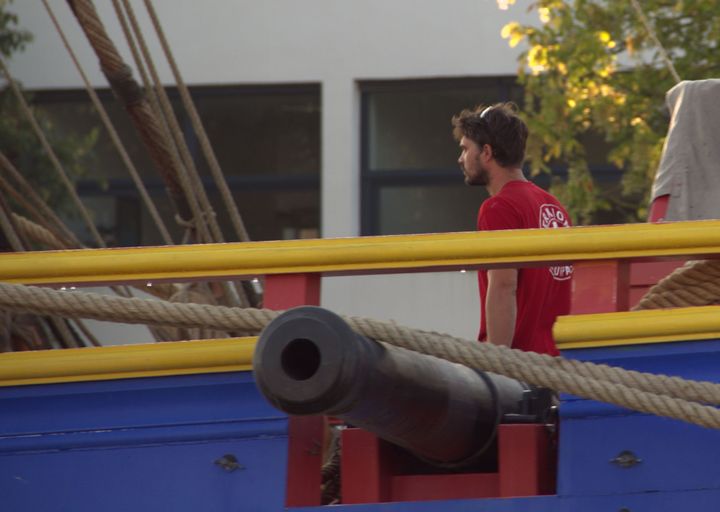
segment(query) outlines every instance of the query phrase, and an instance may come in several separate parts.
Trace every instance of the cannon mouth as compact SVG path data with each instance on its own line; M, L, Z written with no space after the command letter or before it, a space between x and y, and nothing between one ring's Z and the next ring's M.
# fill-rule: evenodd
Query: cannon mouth
M305 381L311 378L316 374L320 367L321 361L321 353L317 346L313 341L303 338L296 338L289 342L282 351L281 356L281 366L284 373L290 378L296 381Z

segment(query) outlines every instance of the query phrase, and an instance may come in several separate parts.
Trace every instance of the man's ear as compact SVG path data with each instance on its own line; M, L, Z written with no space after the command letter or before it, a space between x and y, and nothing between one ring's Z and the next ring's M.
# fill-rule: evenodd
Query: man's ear
M482 152L481 153L483 157L486 161L489 161L493 156L492 148L493 147L488 144L484 144L482 148Z

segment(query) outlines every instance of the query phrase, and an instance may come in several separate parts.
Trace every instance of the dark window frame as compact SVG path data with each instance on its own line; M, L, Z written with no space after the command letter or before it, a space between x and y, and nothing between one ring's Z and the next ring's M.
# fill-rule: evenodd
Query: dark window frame
M315 190L318 194L318 230L320 229L322 216L321 179L321 167L322 157L318 154L320 165L313 173L302 173L269 174L256 172L240 176L225 174L225 180L231 190L245 191L249 189L260 191L300 191ZM316 95L320 112L318 137L322 138L322 88L320 82L301 82L303 83L268 84L197 85L189 87L193 100L205 98L232 97L251 95L277 96L308 95ZM97 180L81 179L76 182L76 189L81 196L101 196L134 200L139 202L141 198L129 174L126 178L112 178L107 180L106 186L102 186ZM40 106L56 103L83 102L91 103L85 89L64 89L62 90L36 90L31 92L33 103ZM178 121L193 159L197 164L204 156L188 115L183 109L178 117ZM151 196L165 194L165 184L159 175L155 174L151 177L143 176L142 180ZM205 175L199 176L209 195L220 192L213 178ZM113 91L108 88L96 88L95 91L102 103L114 100ZM180 94L176 87L166 87L165 89L171 102L180 104ZM101 130L105 129L98 117L98 126Z
M510 100L512 87L517 87L516 77L502 76L485 76L481 77L464 77L394 80L378 80L362 81L358 83L360 91L360 148L361 210L360 215L362 235L380 235L380 191L384 187L455 185L463 180L457 165L446 168L426 170L414 169L370 169L369 162L370 149L369 96L374 93L393 92L399 93L408 92L436 92L451 89L472 89L482 86L487 87L489 81L495 82L498 90L498 97ZM451 127L448 122L448 134Z
M430 186L454 185L463 180L457 165L440 169L370 169L369 163L370 151L369 145L370 135L369 109L370 105L369 96L375 93L392 92L434 92L452 89L472 88L482 86L487 87L489 81L495 81L501 101L507 101L514 97L511 89L519 87L515 76L484 76L482 77L457 77L447 78L362 81L358 83L360 91L360 152L361 208L360 215L362 235L380 235L380 192L385 187ZM617 183L620 176L620 169L611 164L593 164L589 166L594 179L599 183ZM546 189L554 178L566 179L568 172L567 166L551 164L550 173L542 173L529 179Z

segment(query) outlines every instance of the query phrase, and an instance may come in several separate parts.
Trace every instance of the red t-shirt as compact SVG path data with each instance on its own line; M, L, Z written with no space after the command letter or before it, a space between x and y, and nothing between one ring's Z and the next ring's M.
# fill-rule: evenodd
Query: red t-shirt
M553 266L555 267L523 268L518 270L516 327L511 348L553 355L559 354L552 336L552 327L557 316L568 314L570 309L572 265ZM570 223L568 214L555 197L530 182L524 181L511 181L506 184L498 194L486 200L478 211L477 230L494 230L568 227ZM487 292L487 270L478 272L480 292L481 316L480 340L485 340L487 335L485 308Z

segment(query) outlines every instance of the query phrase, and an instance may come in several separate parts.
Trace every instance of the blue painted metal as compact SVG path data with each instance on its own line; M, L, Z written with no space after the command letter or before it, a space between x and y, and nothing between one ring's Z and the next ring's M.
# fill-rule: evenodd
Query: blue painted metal
M226 373L0 388L0 510L13 512L98 511L284 511L287 457L287 418L264 402L249 372ZM468 512L575 512L675 510L716 511L720 506L720 432L643 414L571 396L562 397L557 496L333 506L332 510L354 512ZM720 381L720 340L702 341L567 351L566 356L640 370L712 381ZM627 469L610 461L623 451L633 451L642 461ZM234 455L241 467L231 472L214 462L228 454ZM318 512L329 508L312 507L292 510Z
M560 410L561 416L558 474L558 494L565 496L583 496L670 491L720 490L720 432L675 420L638 413L617 407L571 396L564 396ZM694 342L668 343L577 350L563 354L570 357L642 371L716 382L720 381L720 343L716 340ZM613 461L624 451L632 452L641 462L625 468Z
M256 389L250 373L231 373L18 387L0 389L0 509L14 512L73 511L118 511L279 510L283 508L287 458L287 418L266 404ZM230 472L214 462L227 454L234 455L242 467Z
M289 510L295 512L470 512L674 512L681 511L704 512L717 512L720 502L720 490L698 490L662 493L654 492L605 496L552 496L525 498L486 499L478 500L459 500L395 503L322 507L294 508Z

